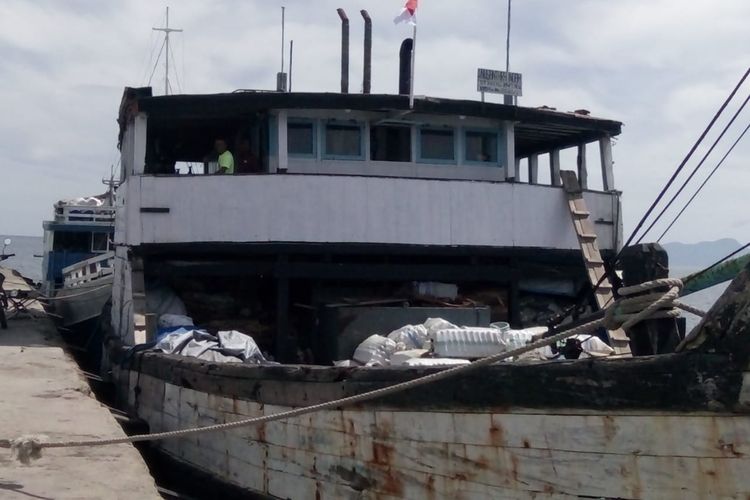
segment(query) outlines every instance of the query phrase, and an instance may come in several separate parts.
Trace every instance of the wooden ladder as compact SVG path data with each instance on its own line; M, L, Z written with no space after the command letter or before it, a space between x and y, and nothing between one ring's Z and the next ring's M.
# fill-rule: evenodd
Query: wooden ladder
M569 209L590 283L595 288L594 292L597 305L602 309L614 302L613 287L606 273L603 260L599 249L594 225L591 220L576 173L572 171L561 171L560 174L564 190L566 194ZM608 332L611 346L615 349L617 354L630 354L629 338L622 329Z

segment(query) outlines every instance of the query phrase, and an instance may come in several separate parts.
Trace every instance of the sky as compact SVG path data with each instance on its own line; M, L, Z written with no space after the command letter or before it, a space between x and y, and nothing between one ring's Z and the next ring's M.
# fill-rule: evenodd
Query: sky
M515 0L511 30L511 70L523 73L524 93L518 104L533 107L545 105L564 111L585 108L595 116L623 121L625 127L614 148L616 185L622 191L625 231L630 232L750 64L750 2L743 0ZM0 0L0 234L41 235L41 226L57 200L103 192L102 181L118 161L116 117L123 87L151 84L163 94L164 79L163 64L154 65L162 39L150 28L163 25L166 3L152 0ZM401 10L402 0L171 0L170 25L186 31L173 35L172 86L175 93L216 93L242 88L273 89L280 66L280 6L286 5L287 39L295 40L294 91L339 91L340 27L336 7L346 8L351 22L351 91L361 91L363 26L358 11L366 8L374 19L373 93L397 93L398 51L401 40L411 33L406 26L394 27L392 19ZM505 68L506 2L502 0L420 1L415 94L476 100L476 68ZM750 183L750 132L664 241L695 242L730 237L746 243L750 234L747 187ZM750 110L744 110L696 178L701 181L750 121ZM693 167L750 91L747 81L688 166ZM575 168L575 152L567 151L562 154L563 168ZM589 161L593 187L597 185L596 163ZM664 222L646 240L657 239Z

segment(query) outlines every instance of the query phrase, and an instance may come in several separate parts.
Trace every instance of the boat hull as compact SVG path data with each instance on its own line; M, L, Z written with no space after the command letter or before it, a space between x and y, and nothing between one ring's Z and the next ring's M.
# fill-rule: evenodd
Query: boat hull
M60 289L54 296L54 314L58 316L61 326L70 329L87 321L100 317L105 305L112 295L113 276L108 276L79 286Z
M744 375L712 380L714 394L676 403L661 382L639 384L635 367L630 385L643 396L641 405L627 400L625 380L617 382L610 376L591 377L593 363L576 362L564 367L532 365L536 373L547 373L548 385L565 384L563 373L568 372L567 386L557 386L558 399L550 399L551 388L539 387L539 393L550 405L537 404L524 386L491 393L493 385L519 385L512 372L524 367L503 366L442 387L428 386L397 396L343 410L325 411L258 426L189 436L154 443L169 456L229 484L272 497L297 499L356 498L570 498L578 496L628 498L747 498L750 493L750 458L750 416L744 412ZM325 368L224 366L158 354L139 354L139 361L113 367L122 399L132 413L148 423L152 432L198 427L276 413L392 383L394 378L413 378L425 373L416 370L368 370L346 371ZM573 396L584 383L571 375L574 371L589 372L588 385L611 399L591 393L588 406ZM684 382L693 393L703 391L689 379ZM476 382L491 375L495 382L481 386ZM674 371L667 361L663 370ZM650 370L662 363L651 361Z

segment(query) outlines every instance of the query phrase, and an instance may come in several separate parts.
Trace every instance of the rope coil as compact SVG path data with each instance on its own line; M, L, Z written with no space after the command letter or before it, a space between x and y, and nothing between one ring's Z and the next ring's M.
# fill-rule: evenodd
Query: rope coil
M609 329L628 328L647 318L675 317L678 308L689 310L684 305L676 300L682 287L682 281L678 279L661 279L635 286L621 289L623 297L607 307L604 318L595 320L516 349L480 359L468 365L463 365L437 372L412 380L336 400L268 415L208 426L149 434L145 434L114 438L77 441L48 442L41 436L24 436L11 441L0 441L0 447L10 447L14 457L26 464L41 457L42 449L49 448L90 447L160 440L202 433L221 431L288 419L319 411L344 407L383 397L468 373L482 367L491 365L561 341L573 336L591 333L602 327ZM641 297L633 295L651 290L655 291ZM701 315L706 314L691 307ZM666 287L667 291L657 291Z

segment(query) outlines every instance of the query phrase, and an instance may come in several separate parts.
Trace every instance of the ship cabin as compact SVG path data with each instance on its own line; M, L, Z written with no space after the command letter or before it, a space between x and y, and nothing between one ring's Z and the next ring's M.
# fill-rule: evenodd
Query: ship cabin
M99 196L59 201L54 206L53 219L44 222L42 292L49 297L54 296L55 292L75 281L74 276L88 273L92 264L99 272L102 266L108 266L107 256L111 255L115 221L115 209L110 193ZM87 265L81 266L84 261Z
M620 122L593 118L584 110L570 112L473 101L417 97L412 108L408 95L394 95L241 91L226 94L153 96L150 88L126 88L119 112L122 177L117 199L116 246L113 327L127 345L145 341L147 317L164 311L157 304L165 289L177 296L196 323L210 330L233 329L252 335L267 354L280 361L325 363L350 357L354 346L366 336L438 315L462 324L487 325L491 321L506 321L517 327L544 324L590 288L559 171L576 171L602 255L610 255L622 245L621 199L613 178L612 141L622 131ZM218 173L216 141L223 143L234 156L234 173Z

